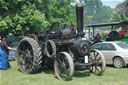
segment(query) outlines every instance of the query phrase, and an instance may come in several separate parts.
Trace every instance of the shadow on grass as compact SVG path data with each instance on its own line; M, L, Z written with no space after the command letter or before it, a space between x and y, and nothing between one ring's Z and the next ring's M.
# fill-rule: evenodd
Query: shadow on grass
M107 67L109 67L117 69L127 69L128 67L128 65L122 68L117 68L113 66L115 65L107 65Z
M16 59L14 58L11 59L10 57L8 60L9 62L16 61Z
M86 70L84 71L80 71L74 70L73 78L74 77L86 77L90 76L91 73L90 72ZM45 72L47 74L51 74L55 75L55 73L54 68L46 68L42 70L44 71L42 72Z
M74 73L73 77L89 77L91 73L90 72L85 70L86 71L74 71Z
M113 66L113 65L106 65L106 67L116 68Z
M25 73L27 74L39 74L43 72L44 71L40 69L39 71L32 73ZM23 72L18 68L17 70L20 72L24 73L25 72Z
M54 73L54 68L50 68L44 67L43 69L43 73L44 72L47 74L54 74L55 72Z
M74 70L74 72L73 76L76 77L86 77L90 76L91 73L90 72L86 70L84 71L80 71ZM55 73L54 68L43 68L43 71L48 74L53 74L54 76Z
M74 70L74 74L73 74L73 77L89 77L92 73L89 70L83 70L84 71ZM55 76L56 79L56 76L55 76L55 71L54 71L54 68L48 68L48 67L44 67L39 70L38 72L35 73L32 73L32 74L39 74L43 72L47 74L51 74ZM107 65L107 67L114 68L116 69L113 65ZM127 66L121 69L128 69L128 66ZM18 71L21 72L19 68ZM117 69L118 69L118 68ZM104 75L104 74L103 74ZM101 76L102 76L102 75Z

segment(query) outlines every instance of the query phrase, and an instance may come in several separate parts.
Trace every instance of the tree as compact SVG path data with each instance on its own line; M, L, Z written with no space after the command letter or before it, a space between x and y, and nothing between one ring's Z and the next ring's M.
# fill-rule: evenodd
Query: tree
M1 6L0 11L0 32L6 31L11 32L15 34L21 34L25 32L27 30L31 29L31 31L37 31L41 29L46 27L49 23L46 19L44 15L45 14L41 12L36 5L40 3L39 1L42 1L40 0L37 1L35 0L37 3L34 3L34 0L32 1L33 0L1 0L0 3L0 8Z
M94 23L107 23L108 22L112 12L112 9L110 7L106 6L102 6L102 7L98 9L96 14L95 15L93 19L94 21Z
M125 20L128 20L128 0L125 0L124 2L117 5L115 10L113 12L110 18L110 21L113 22L117 22Z
M74 24L75 22L75 7L70 4L76 0L0 0L0 32L7 31L6 33L9 32L11 32L15 34L21 34L25 32L25 31L30 29L32 31L38 31L45 28L49 25L53 23L54 22L60 22L60 21L65 23L69 21L73 21Z
M45 14L47 18L50 23L56 22L60 22L60 21L65 23L71 21L73 21L74 24L75 22L74 23L75 19L75 7L72 5L70 4L76 0L44 0L43 5L46 9L42 11L45 13Z
M103 23L107 23L109 18L110 18L110 17L112 10L111 8L107 6L103 6L102 1L100 0L80 0L80 1L85 3L85 7L84 10L85 16L84 14L85 18L84 16L85 20L84 22L87 24L92 24Z

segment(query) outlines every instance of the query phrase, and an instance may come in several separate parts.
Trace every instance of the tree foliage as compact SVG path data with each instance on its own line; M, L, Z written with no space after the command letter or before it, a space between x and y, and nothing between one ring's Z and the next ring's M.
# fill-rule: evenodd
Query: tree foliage
M75 6L71 4L73 3L77 0L0 0L0 32L7 32L5 33L11 32L15 34L21 34L25 32L26 30L30 30L34 32L37 31L39 31L45 28L54 22L61 22L66 23L72 21L73 24L76 24L76 19ZM102 4L101 0L79 0L85 3L85 7L84 11L85 15L84 14L85 21L83 22L87 24L90 23L100 23L107 22L111 12L112 11L110 7L104 6ZM94 17L89 17L89 16L93 16Z
M113 12L110 18L110 21L113 22L117 22L125 20L128 20L128 0L125 0L124 2L117 5L115 10Z
M16 34L20 34L25 32L26 30L37 31L38 31L45 28L49 25L54 22L58 22L63 21L61 22L71 21L75 21L72 19L75 19L75 12L74 8L75 9L71 4L74 0L0 0L0 32L7 31L7 32L11 32Z
M60 21L65 23L70 21L75 21L75 7L72 5L70 4L76 0L46 0L43 5L46 9L42 11L45 13L45 14L47 18L50 23L56 22L60 22ZM74 23L76 22L72 22Z
M45 18L44 13L41 12L36 5L39 3L40 0L35 1L38 2L38 3L34 3L34 1L32 0L1 0L0 3L0 8L1 6L0 11L0 32L4 31L6 29L9 31L7 32L11 32L15 34L19 34L24 33L24 31L31 29L31 30L36 31L40 30L42 28L46 27L49 23Z
M83 21L87 24L92 24L103 23L107 23L109 18L110 18L110 17L112 10L111 8L107 6L103 6L102 1L100 0L80 0L80 1L85 3L85 10L84 8L85 12L84 10L85 16L84 14L85 18L85 21ZM93 17L90 17L91 16Z

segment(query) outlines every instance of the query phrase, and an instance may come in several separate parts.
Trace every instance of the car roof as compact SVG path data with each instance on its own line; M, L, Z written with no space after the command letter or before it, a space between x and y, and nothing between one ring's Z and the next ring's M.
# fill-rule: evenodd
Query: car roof
M114 44L118 43L122 43L124 42L114 41L106 41L108 42L105 41L103 42L95 43L97 44L108 43Z

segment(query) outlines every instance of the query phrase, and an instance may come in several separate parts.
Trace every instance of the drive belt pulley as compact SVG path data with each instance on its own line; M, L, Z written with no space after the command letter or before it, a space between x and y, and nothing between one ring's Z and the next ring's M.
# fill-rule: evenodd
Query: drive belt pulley
M56 47L55 43L51 40L47 40L45 44L45 52L46 56L51 57L55 56L56 54Z

